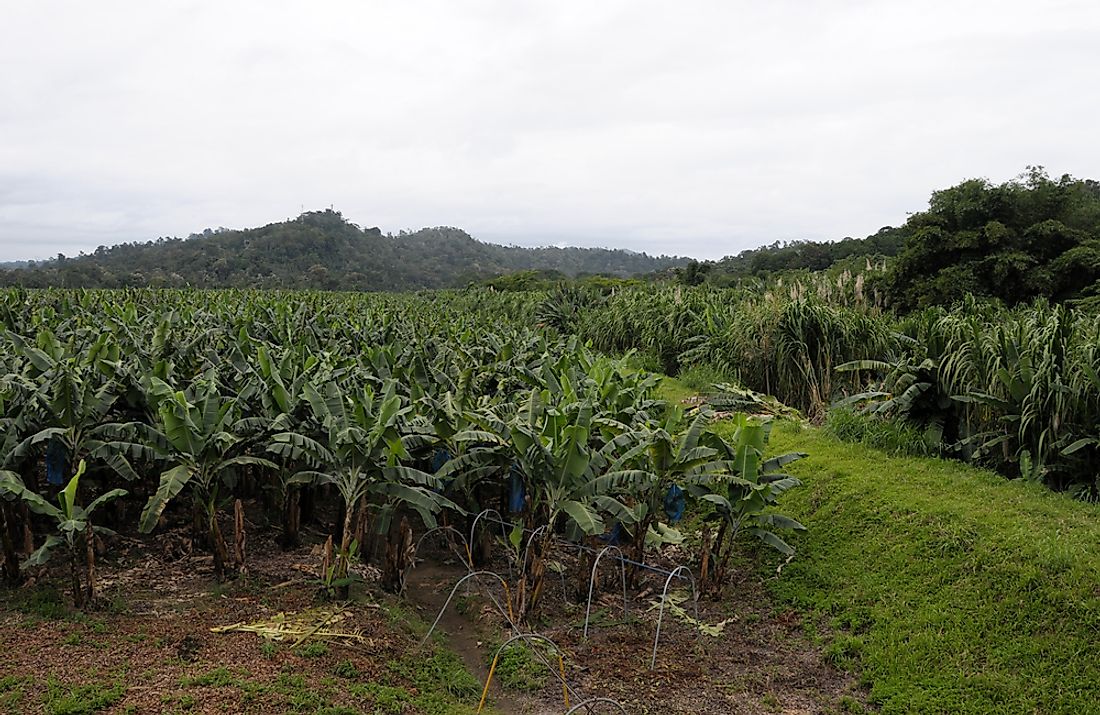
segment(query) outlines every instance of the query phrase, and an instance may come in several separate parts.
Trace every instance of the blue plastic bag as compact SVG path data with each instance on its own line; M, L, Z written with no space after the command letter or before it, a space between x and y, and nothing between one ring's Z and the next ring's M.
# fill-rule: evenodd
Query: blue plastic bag
M621 523L616 522L609 532L596 536L597 539L609 545L616 545L620 544L623 532Z
M511 513L516 513L523 512L526 507L526 502L525 485L520 472L513 466L510 473L510 486L509 509Z
M46 468L47 480L50 485L58 486L63 484L66 471L68 456L66 446L59 440L53 437L48 444L46 456Z
M664 512L670 523L674 524L682 519L686 506L686 499L684 491L677 485L673 484L669 488L664 499Z

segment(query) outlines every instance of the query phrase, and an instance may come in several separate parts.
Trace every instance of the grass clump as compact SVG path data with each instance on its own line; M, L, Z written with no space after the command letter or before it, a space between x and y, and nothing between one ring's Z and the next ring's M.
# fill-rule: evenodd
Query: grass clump
M692 389L676 378L664 377L661 381L656 390L656 397L671 403L679 403L688 398L698 394L698 390Z
M346 679L354 679L359 677L360 673L358 669L351 660L342 660L334 668L334 673L339 677Z
M357 698L361 698L368 702L375 712L382 715L402 713L411 699L410 693L401 688L372 682L349 687L349 692Z
M224 667L219 667L206 672L198 676L181 678L180 683L182 687L234 687L239 685L240 680L228 669Z
M119 702L124 697L126 688L121 682L94 682L68 687L52 676L47 679L45 699L43 703L45 712L49 715L86 715L104 710Z
M826 647L826 656L843 667L857 667L882 713L935 713L986 714L1030 712L1097 712L1100 692L1100 509L1028 482L1008 481L995 473L940 459L890 456L863 446L844 443L823 431L781 424L771 433L772 452L805 451L811 456L786 467L805 484L786 493L784 510L809 528L791 539L799 553L770 584L776 596L849 631Z
M826 431L844 441L878 449L895 456L938 456L938 445L930 444L921 430L899 419L858 413L848 409L839 408L828 411L825 426Z
M302 657L311 658L319 658L328 655L329 649L325 643L317 641L313 641L303 646L297 651Z
M5 712L17 712L20 710L19 706L24 696L24 688L29 678L25 676L6 676L0 678L0 708Z
M514 642L501 653L496 667L495 676L503 687L524 692L534 692L539 690L545 685L548 672L546 665L538 659L530 647L526 643Z
M71 614L61 593L54 586L44 585L36 588L16 600L14 605L18 612L44 620L52 621L68 619Z
M454 698L461 699L480 698L481 685L466 669L458 655L441 647L435 647L428 657L412 655L390 664L391 671L410 680L417 688L432 691L442 691Z
M681 386L692 393L706 393L714 390L715 384L720 383L731 382L730 376L722 371L710 365L704 364L698 364L682 369L675 378Z

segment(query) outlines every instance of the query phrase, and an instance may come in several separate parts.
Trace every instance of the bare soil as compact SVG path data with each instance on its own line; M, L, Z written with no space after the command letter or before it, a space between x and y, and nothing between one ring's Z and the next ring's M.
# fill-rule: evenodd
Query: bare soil
M43 583L65 584L61 572L45 575L35 587L0 591L0 713L326 713L427 713L414 665L432 656L419 642L465 569L441 552L431 553L411 572L405 600L389 596L369 582L356 589L350 617L339 628L361 633L364 642L311 648L268 642L251 632L213 633L210 628L240 622L254 622L323 605L311 575L321 561L314 546L283 553L261 535L249 541L248 573L225 585L214 584L211 558L174 548L171 534L152 541L125 540L111 546L117 560L100 564L101 594L98 610L75 615L56 606L68 598L43 596ZM579 698L606 697L619 701L628 713L789 713L838 713L866 702L853 676L828 664L810 628L793 612L776 609L756 576L731 585L723 602L700 601L700 620L707 623L729 620L720 636L708 636L666 612L655 670L648 669L657 615L649 603L657 599L665 577L647 573L630 591L627 617L623 618L619 574L602 567L588 640L583 639L584 601L577 594L581 564L561 555L569 577L564 587L552 573L544 602L527 628L551 638L564 654L565 677L572 689L571 705ZM455 653L478 682L455 694L453 710L433 705L431 712L474 712L494 649L510 634L505 616L485 594L490 587L471 582L442 613L440 641ZM526 694L503 688L496 677L489 701L496 712L536 715L565 712L561 682L538 667L542 683Z
M561 551L553 557L564 565L565 578L548 573L544 599L527 628L551 639L565 655L565 678L580 698L610 697L623 705L628 713L689 713L724 715L729 713L802 715L871 710L854 676L831 665L815 641L823 640L820 625L807 623L790 609L777 609L759 578L748 573L727 588L721 601L700 599L698 620L707 625L727 621L720 635L711 636L665 611L655 667L650 670L660 595L667 576L661 573L643 571L628 592L627 612L624 617L620 570L605 556L593 596L588 639L583 634L587 592L588 565ZM504 589L492 586L492 579L483 579L461 616L453 601L439 623L453 638L448 642L483 679L496 647L509 634L506 619L485 592L488 588L501 600ZM446 567L437 562L419 566L410 580L410 598L425 608L424 618L430 623L451 588L467 571L451 559ZM561 681L540 668L545 684L536 694L501 701L502 712L564 713ZM507 576L507 565L496 563L497 572ZM694 616L689 600L682 605ZM552 649L543 654L553 662Z

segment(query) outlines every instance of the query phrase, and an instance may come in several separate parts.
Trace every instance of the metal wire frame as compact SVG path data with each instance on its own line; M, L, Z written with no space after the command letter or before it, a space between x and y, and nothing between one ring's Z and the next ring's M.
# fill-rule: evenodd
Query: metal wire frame
M622 581L623 603L623 613L625 618L627 611L627 601L626 570L621 549L614 545L610 545L603 548L596 557L590 577L583 636L587 640L592 599L597 572L600 560L608 551L613 550L619 552Z
M691 583L692 589L692 603L694 607L695 619L698 620L698 594L695 580L689 568L681 565L677 567L671 572L666 581L662 594L656 631L651 659L650 670L654 670L656 656L661 630L664 609L667 602L667 593L672 580L680 571L686 572Z

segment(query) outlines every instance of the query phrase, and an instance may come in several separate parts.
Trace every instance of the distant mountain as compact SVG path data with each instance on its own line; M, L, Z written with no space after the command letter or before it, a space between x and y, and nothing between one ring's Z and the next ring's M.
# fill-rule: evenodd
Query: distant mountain
M452 287L521 270L558 271L566 275L597 274L625 277L659 271L688 263L686 259L607 249L504 246L477 241L460 229L447 227L427 228L394 236L382 234L378 228L361 229L333 210L303 213L298 218L253 229L205 231L185 239L170 238L98 248L93 254L31 263L27 266L0 272L0 284L33 287L57 286L74 287L198 287L315 288L337 290L399 290Z

